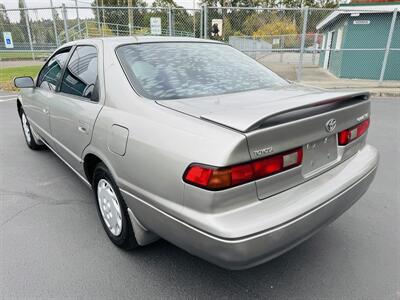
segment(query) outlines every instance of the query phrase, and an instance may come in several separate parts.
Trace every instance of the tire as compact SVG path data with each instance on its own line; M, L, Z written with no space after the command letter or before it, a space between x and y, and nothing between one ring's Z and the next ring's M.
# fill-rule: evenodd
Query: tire
M111 174L108 169L103 163L99 163L96 167L94 173L92 185L95 196L95 198L98 214L104 229L106 232L110 240L117 246L123 249L128 250L134 249L138 246L130 220L128 213L126 204L123 199L121 194Z
M44 148L44 145L37 143L33 134L32 131L31 127L25 113L22 107L19 111L19 112L22 128L27 146L31 149L34 150L40 150Z

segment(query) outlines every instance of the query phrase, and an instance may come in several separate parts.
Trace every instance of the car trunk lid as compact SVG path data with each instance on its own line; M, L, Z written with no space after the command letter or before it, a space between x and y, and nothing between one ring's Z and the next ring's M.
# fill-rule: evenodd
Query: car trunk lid
M367 94L363 93L353 93L338 91L334 92L305 87L301 87L289 85L285 88L267 89L224 95L188 99L156 101L163 106L228 127L241 132L249 132L259 128L270 118L279 115L302 109L315 107L326 104L357 98L367 98Z

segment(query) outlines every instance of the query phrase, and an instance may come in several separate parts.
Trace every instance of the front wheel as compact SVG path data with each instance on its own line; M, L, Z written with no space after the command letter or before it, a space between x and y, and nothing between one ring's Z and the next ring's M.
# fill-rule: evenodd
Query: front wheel
M128 250L135 248L138 246L132 227L127 210L127 207L113 178L106 166L102 163L99 163L94 171L93 186L93 190L95 194L98 213L105 231L112 242L119 247Z
M43 148L43 146L36 142L30 125L25 113L23 109L21 109L20 112L20 116L22 128L24 134L25 140L29 148L33 150L38 150Z

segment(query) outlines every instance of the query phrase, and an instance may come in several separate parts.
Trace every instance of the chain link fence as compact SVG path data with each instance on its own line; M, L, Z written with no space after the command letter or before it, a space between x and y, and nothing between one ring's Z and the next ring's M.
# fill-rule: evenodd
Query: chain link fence
M378 6L372 10L356 8L348 6L337 9L294 8L209 7L204 5L197 9L189 9L177 7L70 7L64 5L60 7L47 8L0 10L0 33L11 33L13 47L7 46L6 35L0 34L0 56L1 60L14 59L36 59L48 56L50 52L66 42L82 38L115 36L146 35L181 36L218 40L228 43L271 68L285 78L292 80L302 80L306 70L325 70L339 78L356 78L378 80L400 80L400 18L396 7Z

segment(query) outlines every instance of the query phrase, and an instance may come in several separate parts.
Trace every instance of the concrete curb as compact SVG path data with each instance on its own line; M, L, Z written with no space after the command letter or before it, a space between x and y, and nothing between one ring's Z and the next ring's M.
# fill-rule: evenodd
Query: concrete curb
M382 91L380 92L370 92L371 94L371 96L378 97L392 97L399 98L400 101L400 93L392 92L388 92Z
M334 83L330 84L318 83L313 81L312 82L303 81L299 83L309 86L321 88L329 90L345 90L364 91L368 91L372 96L377 97L400 97L400 86L391 86L393 85L385 86L373 86L351 85L353 86L347 85L334 85Z

